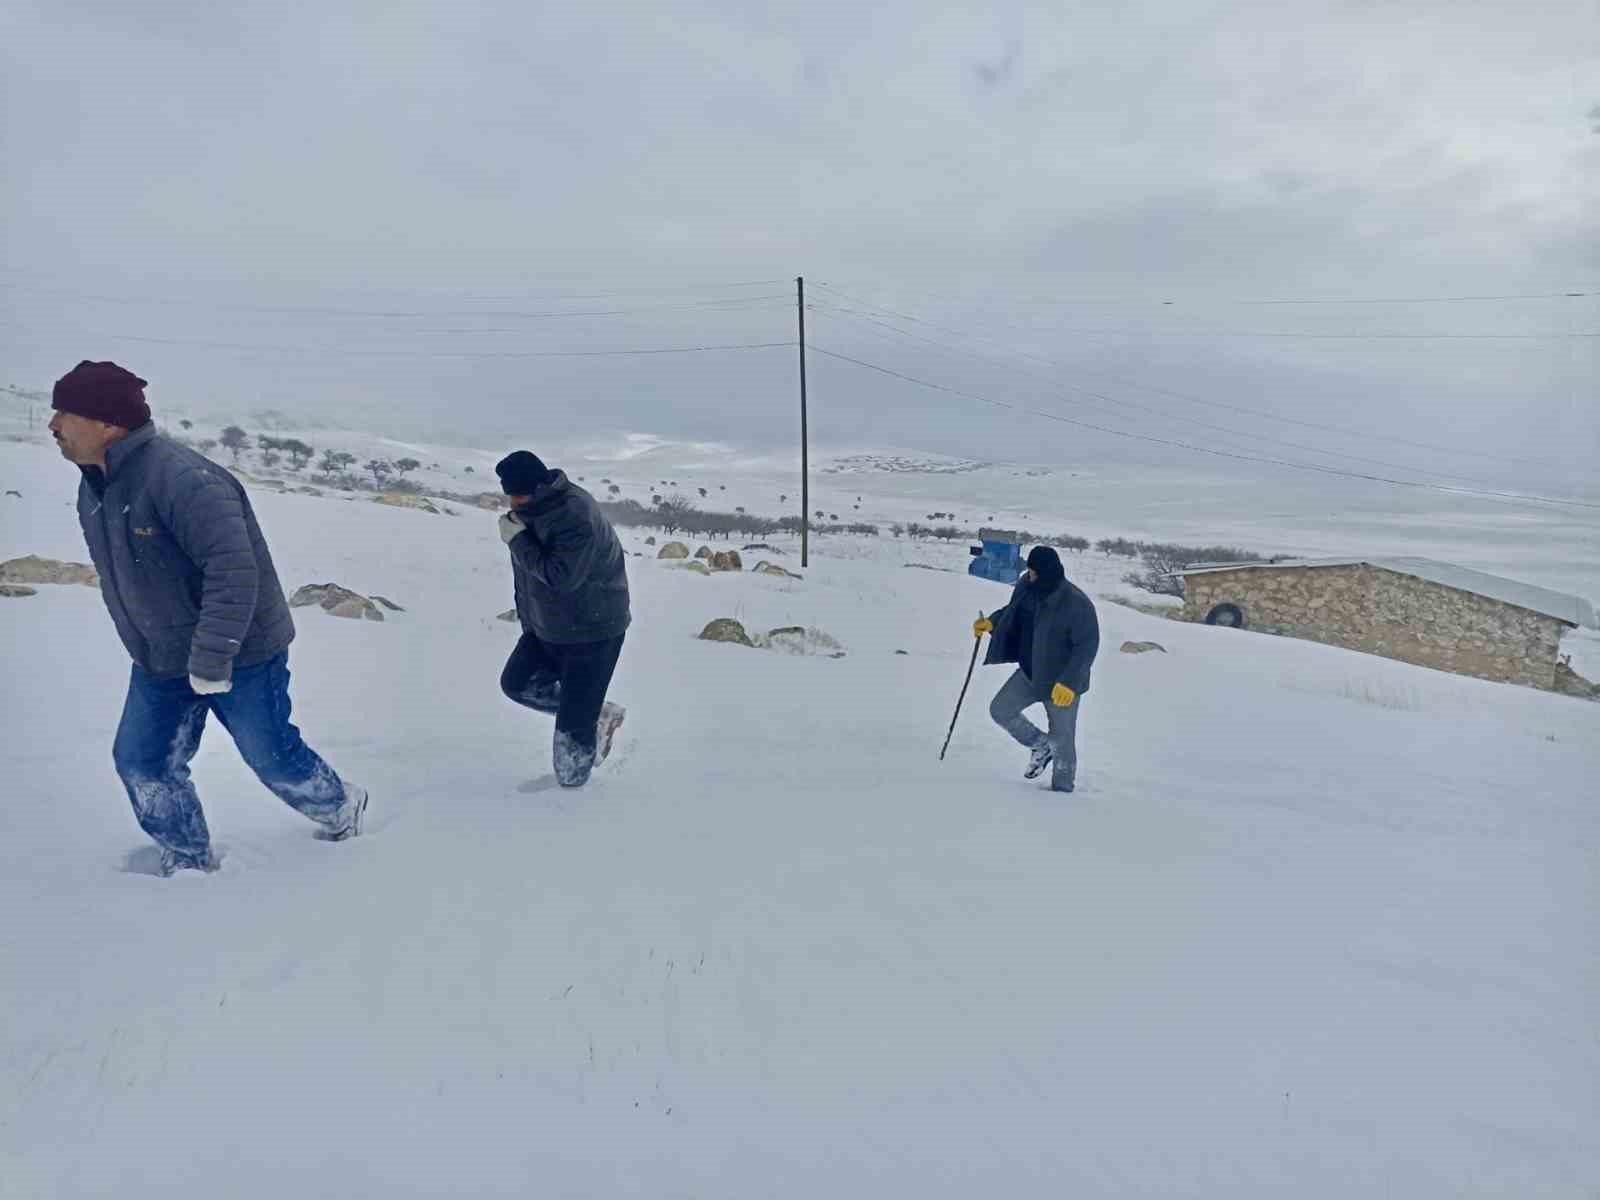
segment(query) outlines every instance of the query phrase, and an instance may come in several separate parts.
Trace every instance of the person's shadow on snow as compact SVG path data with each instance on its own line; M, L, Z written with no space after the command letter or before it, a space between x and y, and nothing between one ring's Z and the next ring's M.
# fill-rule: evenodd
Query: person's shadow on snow
M145 845L128 852L120 869L123 873L145 875L160 877L161 853L159 847L152 845Z

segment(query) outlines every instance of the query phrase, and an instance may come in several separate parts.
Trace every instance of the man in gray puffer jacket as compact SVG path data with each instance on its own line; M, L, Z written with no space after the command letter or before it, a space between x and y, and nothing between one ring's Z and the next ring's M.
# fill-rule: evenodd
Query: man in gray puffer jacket
M624 552L612 526L589 493L527 451L515 451L495 466L511 509L500 516L500 533L511 554L516 608L523 632L502 673L501 688L508 698L528 708L555 716L553 759L557 782L566 788L586 783L595 764L605 758L626 710L605 700L631 618Z
M347 784L305 744L289 717L287 650L295 631L273 564L242 484L225 469L158 433L142 393L146 382L113 363L84 361L55 384L50 428L63 455L82 470L77 506L80 523L114 625L133 661L131 680L112 755L140 825L160 845L162 874L185 868L215 870L207 824L188 771L209 714L215 714L261 781L289 805L321 825L324 837L338 841L359 834L367 800L365 789Z

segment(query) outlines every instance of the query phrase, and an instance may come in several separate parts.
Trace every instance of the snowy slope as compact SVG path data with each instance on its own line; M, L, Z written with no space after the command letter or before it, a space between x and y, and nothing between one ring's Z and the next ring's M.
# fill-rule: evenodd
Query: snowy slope
M1600 706L1437 673L1316 645L1177 623L1102 604L1105 646L1081 720L1081 788L1067 799L1021 781L1022 756L983 713L1002 673L979 672L946 763L936 759L970 650L970 617L1005 592L960 574L965 548L825 540L803 581L690 574L630 558L636 617L613 694L631 710L616 755L582 794L549 789L548 725L500 698L495 680L512 640L509 570L489 513L440 517L357 502L260 492L254 497L287 586L330 579L407 606L380 626L297 611L296 720L334 765L373 789L368 837L329 846L255 784L214 727L194 767L225 865L217 876L156 880L109 761L128 665L95 592L77 587L0 603L8 702L0 749L0 906L10 916L0 956L0 1196L973 1196L1589 1196L1600 1174L1595 883L1600 857ZM24 494L0 505L0 553L83 558L70 502L75 473L44 447L0 444L0 480ZM704 621L724 614L753 627L814 623L844 643L846 658L795 658L693 640ZM1160 640L1170 654L1119 655L1124 638Z

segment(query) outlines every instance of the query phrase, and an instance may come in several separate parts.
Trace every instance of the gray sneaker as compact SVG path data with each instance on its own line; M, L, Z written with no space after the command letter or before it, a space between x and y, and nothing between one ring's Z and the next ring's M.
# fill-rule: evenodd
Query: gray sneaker
M206 873L216 872L219 865L209 847L201 854L191 854L162 847L158 870L162 877L170 877L180 870L196 870Z
M1042 742L1032 750L1024 778L1031 780L1040 776L1053 759L1053 751L1047 740Z
M358 836L362 831L368 799L367 790L359 785L346 784L346 800L338 813L319 835L323 840L342 841Z
M603 705L597 725L597 735L595 765L605 761L611 750L614 739L626 716L626 708L606 700Z

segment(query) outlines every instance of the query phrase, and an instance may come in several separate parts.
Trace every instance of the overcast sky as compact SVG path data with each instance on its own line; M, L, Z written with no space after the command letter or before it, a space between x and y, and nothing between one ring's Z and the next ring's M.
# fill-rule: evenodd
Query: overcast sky
M618 429L779 444L796 433L796 353L791 347L609 358L512 355L792 341L794 275L807 276L815 345L971 395L934 391L819 354L811 359L814 438L1017 458L1226 463L970 398L1232 452L1528 486L1581 483L1600 455L1600 339L1600 292L1600 10L1590 1L1342 3L871 4L647 3L90 3L13 1L0 10L4 140L0 203L0 382L43 387L81 358L114 358L147 377L153 404L238 412L270 408L404 433L526 443Z

